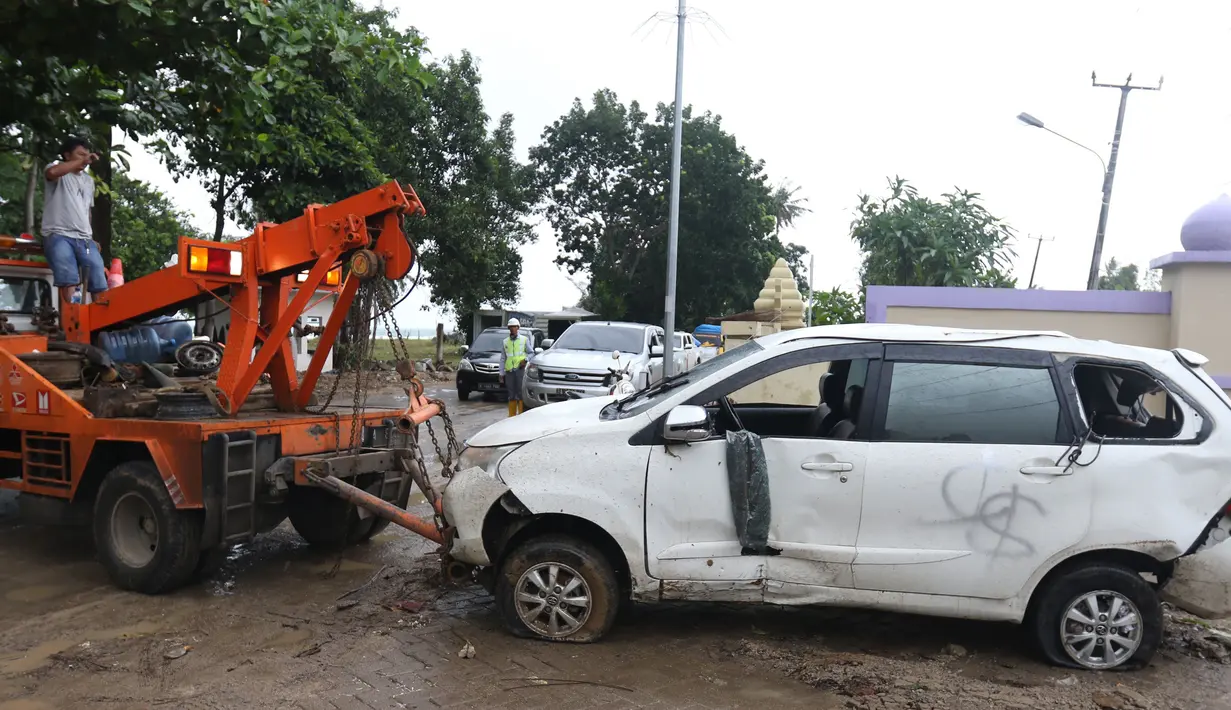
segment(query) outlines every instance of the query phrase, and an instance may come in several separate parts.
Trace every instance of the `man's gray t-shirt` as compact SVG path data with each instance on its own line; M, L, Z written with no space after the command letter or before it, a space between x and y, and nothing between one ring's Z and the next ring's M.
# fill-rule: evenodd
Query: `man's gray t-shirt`
M90 219L90 210L94 203L94 183L90 175L84 170L80 172L71 172L62 176L57 180L45 180L44 205L42 224L42 233L45 238L52 234L58 234L68 237L87 239L92 239L92 229Z

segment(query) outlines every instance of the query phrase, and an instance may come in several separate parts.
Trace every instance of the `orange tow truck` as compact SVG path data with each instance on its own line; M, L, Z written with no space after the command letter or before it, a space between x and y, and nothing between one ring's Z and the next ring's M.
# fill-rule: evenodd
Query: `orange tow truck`
M313 205L287 223L258 225L251 236L231 243L180 238L178 263L96 295L90 304L59 304L58 318L45 301L24 319L0 316L0 489L18 490L22 511L38 522L91 522L100 559L118 587L146 593L167 592L190 581L230 546L245 542L289 517L297 532L311 544L337 546L368 540L391 520L442 543L449 533L439 513L429 521L404 511L413 482L440 511L418 448L418 426L443 415L450 443L446 466L456 445L442 403L425 398L409 362L398 363L410 396L407 409L367 409L358 396L345 408L317 404L314 391L331 348L345 325L352 338L365 336L380 318L389 325L391 282L406 277L417 256L402 221L425 213L413 188L392 182L327 206ZM99 343L101 337L158 316L204 305L227 309L231 318L215 378L176 377L151 363L117 362ZM336 302L306 372L297 374L291 341L320 287L336 283ZM46 271L42 263L5 260L6 268Z

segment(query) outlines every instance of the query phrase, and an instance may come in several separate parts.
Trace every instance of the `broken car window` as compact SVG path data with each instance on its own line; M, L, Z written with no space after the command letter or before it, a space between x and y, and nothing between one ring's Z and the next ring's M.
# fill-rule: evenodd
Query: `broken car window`
M958 364L893 362L885 424L885 439L893 441L926 441L1016 444L1057 444L1060 406L1049 369Z
M1174 396L1152 377L1135 369L1082 363L1074 367L1074 377L1083 416L1092 433L1100 437L1132 439L1169 439L1178 436L1183 426L1182 410Z

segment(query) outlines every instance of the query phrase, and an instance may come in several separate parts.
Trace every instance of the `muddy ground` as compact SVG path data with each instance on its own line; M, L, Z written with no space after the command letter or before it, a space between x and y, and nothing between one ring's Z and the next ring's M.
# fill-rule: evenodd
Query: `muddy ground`
M586 646L519 641L502 632L487 594L475 586L443 588L429 542L393 527L369 543L337 554L309 550L287 525L234 552L220 571L202 584L154 599L113 589L96 563L88 532L23 526L0 499L0 710L46 710L54 708L426 708L440 707L711 708L770 707L858 708L1231 708L1230 637L1217 626L1171 610L1167 641L1152 667L1137 673L1083 673L1047 667L1028 651L1016 627L859 611L694 605L640 607L602 643ZM459 403L445 383L432 388L449 402L462 438L504 415L497 402ZM476 650L473 658L457 657L467 643ZM385 391L372 397L392 401L396 395Z

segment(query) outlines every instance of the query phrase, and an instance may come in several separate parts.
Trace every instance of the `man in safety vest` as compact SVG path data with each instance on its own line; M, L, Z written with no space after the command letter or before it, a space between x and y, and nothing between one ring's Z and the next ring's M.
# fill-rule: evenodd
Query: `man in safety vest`
M520 323L517 318L512 318L508 321L509 337L503 340L500 361L501 373L500 377L508 392L508 415L511 417L524 412L524 405L522 401L522 389L529 351L529 343L526 337L519 334Z

